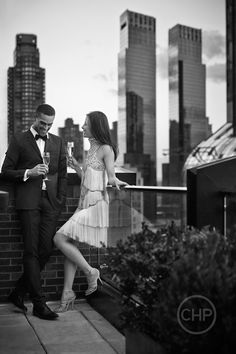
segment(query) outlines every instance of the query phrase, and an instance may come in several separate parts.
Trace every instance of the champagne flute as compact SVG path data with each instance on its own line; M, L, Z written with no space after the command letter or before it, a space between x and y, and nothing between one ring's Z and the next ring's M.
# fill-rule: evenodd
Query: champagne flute
M49 166L50 160L50 153L48 152L44 152L43 155L43 159L44 165L45 163L48 167ZM45 182L47 179L47 181L49 180L47 176L47 174L45 174L44 178Z
M68 142L67 145L67 152L69 157L72 157L73 156L74 142L72 141L70 142Z
M68 163L71 162L72 162L73 151L74 147L74 143L72 140L71 142L67 142L67 153Z

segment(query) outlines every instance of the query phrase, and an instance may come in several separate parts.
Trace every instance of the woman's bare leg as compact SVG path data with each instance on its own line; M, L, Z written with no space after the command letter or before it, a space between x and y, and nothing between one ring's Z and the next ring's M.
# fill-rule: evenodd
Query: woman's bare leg
M75 276L76 271L77 269L77 265L69 260L69 259L65 257L64 266L64 286L63 291L71 291L72 289Z
M76 246L70 242L70 240L65 235L57 233L54 238L55 245L56 245L58 249L60 249L65 256L73 263L83 271L86 275L90 273L93 269L88 263Z

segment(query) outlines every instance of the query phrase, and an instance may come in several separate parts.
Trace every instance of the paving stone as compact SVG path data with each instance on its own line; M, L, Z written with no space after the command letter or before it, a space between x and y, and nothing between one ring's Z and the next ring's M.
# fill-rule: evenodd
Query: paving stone
M43 353L52 354L111 354L125 354L125 344L124 337L106 320L99 314L85 301L77 301L73 310L60 314L58 319L54 321L49 321L40 319L32 315L32 304L28 302L27 306L28 310L26 315L11 304L0 305L0 354L28 354L39 354ZM58 302L52 302L47 304L53 309L58 306Z

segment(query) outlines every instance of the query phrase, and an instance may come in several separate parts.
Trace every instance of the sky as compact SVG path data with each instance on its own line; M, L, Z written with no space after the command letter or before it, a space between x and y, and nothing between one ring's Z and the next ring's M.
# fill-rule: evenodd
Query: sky
M163 156L163 150L168 148L168 131L169 127L168 108L168 30L177 24L181 24L202 30L203 44L203 62L206 66L207 79L206 84L206 112L214 133L226 120L225 44L225 0L92 0L0 0L0 41L1 45L0 64L0 157L3 158L7 145L7 68L14 65L13 54L16 44L16 34L23 33L29 33L37 35L37 43L40 53L40 66L46 70L46 102L55 107L56 111L56 119L51 132L57 134L58 127L63 126L65 119L69 117L73 118L75 124L83 124L87 112L94 110L101 110L107 115L111 126L113 121L118 119L118 58L120 34L119 29L119 17L126 10L142 13L156 18L157 88L157 146L158 166L168 158Z

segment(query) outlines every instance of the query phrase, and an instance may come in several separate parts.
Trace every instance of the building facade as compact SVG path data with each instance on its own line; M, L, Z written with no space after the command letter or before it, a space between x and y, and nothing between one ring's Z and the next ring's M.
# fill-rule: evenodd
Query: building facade
M8 140L10 140L14 133L27 130L33 122L35 118L35 110L39 104L45 103L45 69L40 68L40 57L39 50L37 47L37 39L36 35L30 34L16 34L16 47L14 53L14 66L8 69Z
M233 123L233 128L234 136L236 136L236 24L235 26L236 20L236 5L234 0L226 0L226 52L227 58L226 62L227 70L227 122Z
M120 17L120 49L118 57L118 138L119 154L117 162L120 166L126 166L138 168L144 176L144 184L151 185L156 185L156 41L155 18L126 10Z
M165 177L163 181L164 185L174 185L178 186L183 184L183 176L182 172L185 160L193 148L203 140L205 140L211 133L211 127L206 116L206 77L205 66L202 62L202 41L201 30L181 25L178 24L169 30L169 119L170 123L169 130L169 164L163 168Z
M64 142L66 147L67 147L68 142L73 142L73 156L80 162L78 163L83 163L84 151L83 133L80 129L79 125L74 123L72 118L66 118L64 127L62 127L58 128L58 135L62 138Z
M215 132L206 140L197 145L195 149L190 153L185 163L184 171L193 167L218 160L235 156L236 146L236 25L235 27L236 19L236 5L234 0L226 0L225 5L226 3L226 65L227 103L227 121Z
M118 139L117 137L117 133L118 123L119 122L116 121L112 122L112 128L110 128L110 132L112 141L117 145L118 144L117 139Z

